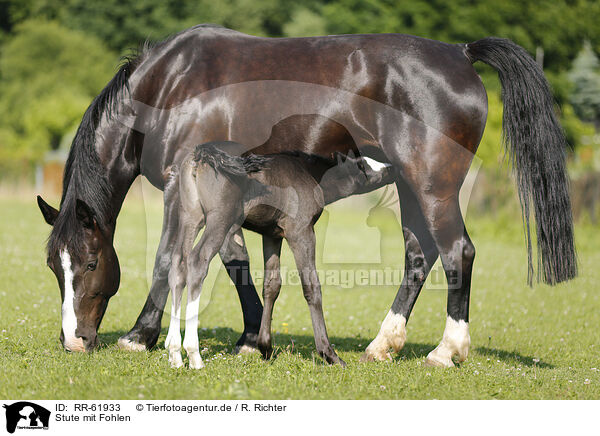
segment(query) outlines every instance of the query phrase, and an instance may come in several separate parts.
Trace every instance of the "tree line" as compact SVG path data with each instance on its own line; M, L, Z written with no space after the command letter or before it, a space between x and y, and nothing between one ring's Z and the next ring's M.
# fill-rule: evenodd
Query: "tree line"
M354 33L405 33L450 42L467 42L491 35L510 38L521 45L542 62L562 109L562 119L571 143L575 146L585 142L582 137L593 136L600 119L600 75L597 54L600 50L600 2L591 0L541 0L534 2L515 0L494 1L454 0L308 0L301 3L285 0L168 0L159 2L150 0L0 0L0 169L30 167L44 157L48 150L68 147L72 136L86 107L113 75L120 56L146 40L158 40L198 23L211 22L255 35L280 37ZM490 120L486 134L500 135L500 127L492 114L501 113L496 76L486 67L478 67L490 92ZM498 153L500 147L495 147L490 153Z

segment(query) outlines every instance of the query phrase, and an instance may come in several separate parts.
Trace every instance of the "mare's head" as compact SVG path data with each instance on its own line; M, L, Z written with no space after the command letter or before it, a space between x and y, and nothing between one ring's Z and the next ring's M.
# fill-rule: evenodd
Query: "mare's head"
M97 331L110 299L118 290L120 279L120 269L117 256L113 247L112 230L100 226L97 213L82 200L76 199L73 204L64 205L59 211L48 204L38 195L38 204L46 222L53 227L47 246L47 264L56 276L60 289L62 304L62 325L60 339L65 349L69 351L92 351L98 344Z
M113 245L113 239L117 216L127 190L139 172L139 164L135 165L135 156L125 157L126 144L131 144L130 130L117 123L114 117L122 108L129 90L128 80L140 59L133 57L125 60L114 77L93 101L86 111L74 138L64 170L63 189L60 210L55 209L38 196L38 205L46 222L53 227L47 245L47 263L56 276L59 285L62 303L62 325L60 339L65 349L72 351L92 351L98 344L97 331L105 312L110 298L117 292L120 281L120 267Z

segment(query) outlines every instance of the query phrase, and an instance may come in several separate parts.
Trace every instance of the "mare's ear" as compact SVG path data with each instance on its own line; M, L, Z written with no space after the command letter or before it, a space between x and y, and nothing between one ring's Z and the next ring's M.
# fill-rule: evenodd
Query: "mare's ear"
M41 196L37 195L37 202L43 216L45 220L49 225L53 226L56 219L59 213L59 211L51 206L43 200Z
M85 228L92 230L96 228L96 222L94 213L90 207L83 201L77 198L76 203L76 215L78 220L82 223Z

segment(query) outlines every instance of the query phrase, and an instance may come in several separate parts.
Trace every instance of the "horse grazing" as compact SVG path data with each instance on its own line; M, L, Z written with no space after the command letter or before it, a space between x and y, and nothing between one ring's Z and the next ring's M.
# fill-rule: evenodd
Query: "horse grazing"
M184 285L188 287L185 334L183 345L188 355L190 368L204 367L199 351L198 338L198 314L201 289L211 261L226 240L233 237L242 226L262 234L265 275L263 293L264 307L258 341L258 346L265 359L272 356L271 326L272 312L281 287L280 256L283 237L287 241L294 256L300 277L304 296L309 306L314 332L317 351L328 363L345 365L332 348L327 333L322 307L321 286L316 272L314 225L321 214L325 205L354 194L367 192L393 182L396 178L390 165L375 164L368 158L341 157L338 153L336 160L300 153L289 153L260 156L252 154L243 157L231 155L226 152L232 143L212 143L198 146L182 163L179 172L180 208L178 235L169 277L172 299L171 321L165 345L169 352L169 359L173 367L182 367L180 325L181 301ZM192 250L192 245L199 231L205 224L205 230L197 245Z
M130 58L86 111L73 142L65 170L60 211L38 199L45 220L53 226L48 243L48 263L57 276L62 298L62 342L68 350L91 350L97 345L97 331L109 299L119 287L119 264L112 244L118 215L126 193L134 179L141 174L164 193L164 219L150 293L133 329L118 341L122 347L132 350L148 349L156 343L169 290L168 277L178 225L178 190L169 181L170 167L177 166L196 145L216 140L236 141L259 156L292 149L326 157L350 151L393 164L400 203L405 250L404 279L379 333L367 349L365 359L386 359L390 348L397 351L404 345L408 318L433 263L440 257L449 282L446 329L439 347L430 353L428 363L452 367L452 357L467 357L470 284L475 250L463 223L457 196L482 136L487 116L487 93L472 64L480 60L497 69L503 90L504 114L503 133L523 209L529 259L528 280L535 275L529 224L531 215L535 216L539 277L553 285L577 275L571 208L565 167L565 138L554 113L553 98L541 68L524 49L506 39L488 38L465 44L450 44L401 34L346 35L305 38L261 38L219 27L202 25L184 31ZM244 316L244 330L237 344L240 349L255 348L263 308L251 280L236 272L248 269L248 257L240 231L219 253L238 291Z

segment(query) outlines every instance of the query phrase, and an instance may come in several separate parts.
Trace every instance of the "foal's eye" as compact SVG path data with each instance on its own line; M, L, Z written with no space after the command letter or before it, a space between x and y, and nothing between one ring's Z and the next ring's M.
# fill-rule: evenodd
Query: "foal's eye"
M96 269L97 265L97 260L94 261L87 264L87 270L90 271L94 271Z

